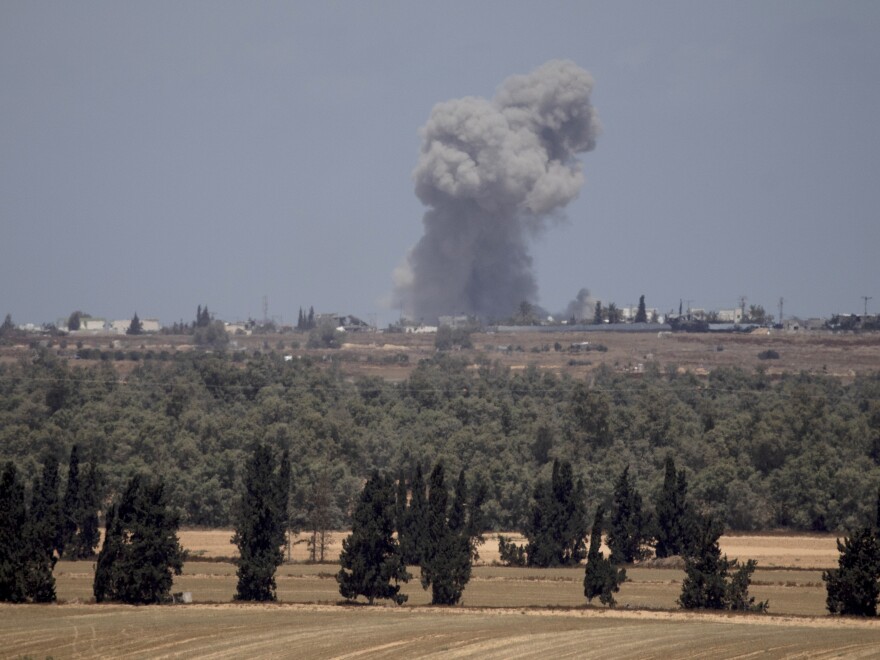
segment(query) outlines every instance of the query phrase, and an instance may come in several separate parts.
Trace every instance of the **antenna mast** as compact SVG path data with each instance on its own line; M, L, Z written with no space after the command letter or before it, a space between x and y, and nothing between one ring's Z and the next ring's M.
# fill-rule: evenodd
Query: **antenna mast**
M861 296L864 302L864 315L867 316L867 302L873 298L872 296Z

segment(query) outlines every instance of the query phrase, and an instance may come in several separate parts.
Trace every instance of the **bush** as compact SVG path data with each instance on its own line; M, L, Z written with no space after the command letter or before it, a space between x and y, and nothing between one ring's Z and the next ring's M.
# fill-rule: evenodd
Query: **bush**
M525 566L527 561L526 547L517 545L503 535L499 535L499 549L500 559L502 563L508 566Z
M780 359L780 355L777 351L770 349L763 351L758 354L758 358L762 360L776 360Z

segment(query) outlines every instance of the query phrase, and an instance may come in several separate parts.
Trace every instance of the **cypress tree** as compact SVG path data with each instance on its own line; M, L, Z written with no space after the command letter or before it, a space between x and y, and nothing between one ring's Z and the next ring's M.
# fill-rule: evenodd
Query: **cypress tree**
M466 514L466 533L470 540L472 562L479 560L478 548L484 541L483 533L487 527L482 507L488 497L488 487L485 480L478 480L473 491ZM462 470L458 480L464 485L464 472ZM462 502L466 498L466 487L461 494ZM459 499L459 490L457 485L455 499Z
M407 553L405 549L406 543L406 531L408 503L408 496L407 481L402 470L398 476L396 487L395 502L395 528L397 532L398 543L405 558Z
M880 594L880 544L874 529L868 527L862 527L844 539L843 544L838 538L837 545L839 553L838 568L824 571L822 576L826 586L826 604L828 611L833 614L876 617L878 598Z
M0 602L22 602L26 599L25 580L25 562L26 558L25 545L22 535L27 519L24 486L19 479L14 463L6 462L0 475Z
M25 572L26 594L36 602L52 602L56 600L55 583L53 571L56 560L55 551L60 547L62 526L61 505L59 497L59 473L57 460L52 457L48 457L44 460L41 478L34 488L30 510L24 534L28 557Z
M129 327L126 332L127 335L139 335L143 333L143 325L138 316L136 312L131 320Z
M429 478L428 521L428 533L421 568L421 582L424 589L432 588L432 604L453 605L458 603L471 574L471 550L470 539L467 533L467 489L463 471L460 475L451 507L449 506L442 463L437 463Z
M72 543L68 550L69 557L76 559L87 559L93 557L100 540L98 513L101 498L99 473L95 464L91 463L88 468L80 492L79 503L76 516L77 530Z
M619 586L626 580L626 569L616 569L611 560L604 557L600 549L604 510L601 505L597 509L590 535L590 544L585 571L584 584L584 594L590 603L593 598L598 596L601 603L613 607L616 603L613 594L619 592Z
M736 560L729 560L726 555L722 555L718 541L722 531L721 525L709 517L705 517L696 522L692 539L685 556L685 570L686 574L678 602L681 607L687 609L711 609L765 612L768 608L768 601L756 602L748 593L751 577L757 565L757 561L751 560L740 566ZM737 570L731 575L732 568Z
M78 515L80 507L79 457L78 445L74 444L71 450L68 468L67 482L62 507L63 522L62 535L62 550L68 550L72 543L78 529Z
M645 296L641 294L639 301L637 312L634 319L634 323L647 323L647 316L645 302Z
M111 506L107 514L105 540L98 558L93 588L96 601L119 601L131 604L151 604L169 602L174 575L180 575L185 554L177 538L179 519L169 508L163 482L151 481L136 475L130 479L118 506Z
M550 483L540 481L535 488L531 520L526 532L528 543L526 549L529 565L543 567L578 564L586 555L585 538L587 529L584 488L581 479L574 483L571 463L554 460Z
M427 515L426 486L421 466L417 464L415 475L412 481L409 506L406 513L403 538L401 549L403 553L405 564L410 565L421 565L422 546L425 541L427 531L426 527Z
M114 576L114 565L122 553L123 534L122 523L118 520L116 504L110 504L105 516L105 532L103 545L97 557L93 586L93 592L96 602L102 602L113 599L115 595Z
M669 454L665 460L663 484L657 498L656 507L655 553L657 558L663 558L675 555L683 555L686 551L692 531L693 523L687 501L687 485L684 470L677 472L673 457Z
M399 545L394 537L394 519L395 499L393 483L375 471L365 485L353 514L351 534L343 540L343 548L340 558L341 568L336 577L341 596L352 601L359 596L365 596L371 605L377 598L391 600L400 605L407 600L406 594L400 594L400 582L407 582L409 578Z
M708 517L700 521L692 551L685 558L685 566L686 576L682 583L682 590L678 601L681 607L687 609L725 609L726 578L729 566L728 558L722 557L718 540L721 534L721 526Z
M287 498L289 491L289 470L282 469L276 474L275 461L270 448L259 443L245 468L244 489L239 508L235 533L232 540L239 548L236 600L257 601L273 601L277 599L275 576L276 569L282 563L287 515ZM286 473L287 483L282 485Z
M611 551L611 561L616 564L631 563L644 557L641 544L645 537L645 522L642 507L642 499L629 476L629 469L627 465L621 474L615 485L611 523L608 535L608 544Z

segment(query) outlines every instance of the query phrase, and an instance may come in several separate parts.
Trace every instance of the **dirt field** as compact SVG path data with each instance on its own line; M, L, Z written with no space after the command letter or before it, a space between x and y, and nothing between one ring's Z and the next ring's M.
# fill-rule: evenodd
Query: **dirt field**
M729 615L675 612L684 572L675 568L630 567L615 610L587 606L583 594L583 568L549 569L511 568L486 564L475 567L460 608L432 608L418 580L418 568L403 590L410 598L405 606L342 606L333 564L284 563L276 572L279 605L242 605L231 602L236 584L234 563L204 560L187 562L182 575L175 578L174 590L191 592L194 604L143 608L91 604L94 562L59 562L55 570L60 606L0 606L0 657L210 657L302 657L306 658L405 657L535 658L539 657L618 658L740 657L759 654L763 657L876 657L880 646L880 620L865 621L826 616L822 571L806 567L835 565L836 553L833 536L723 536L722 547L732 555L760 560L752 580L751 595L770 602L769 615ZM230 530L181 531L183 545L206 555L229 556ZM492 537L484 548L484 561L496 560L497 544ZM340 543L345 532L337 532L335 542Z
M836 567L838 555L835 535L725 535L720 538L721 550L730 557L742 560L755 559L761 568L822 569ZM194 557L221 559L237 556L236 547L230 543L233 530L180 530L179 535L181 543ZM490 565L499 562L497 534L486 534L486 541L480 548L480 564ZM332 533L327 558L333 562L340 555L342 540L349 531L337 531ZM308 558L305 535L301 534L292 547L291 557L294 562L305 562ZM515 533L504 533L505 536L520 544L526 542L523 537Z
M0 606L0 642L5 657L115 657L138 658L175 657L230 658L253 657L351 658L606 658L763 657L876 657L880 642L880 625L873 621L594 610L510 610L283 605L269 606L228 604L155 607L63 605L57 606Z
M602 364L621 372L638 373L653 363L662 369L672 366L703 375L719 366L764 367L770 375L803 371L831 374L849 379L857 373L880 370L880 333L849 335L815 331L798 333L762 330L747 334L707 333L555 332L475 333L472 337L473 349L458 353L474 362L485 357L518 371L531 366L554 373L582 377ZM392 380L404 380L419 360L434 355L434 334L349 333L341 349L305 349L306 334L293 334L234 337L232 349L274 351L293 356L310 356L339 364L344 372L352 376L376 376ZM189 337L141 336L82 336L68 339L63 350L57 341L52 348L71 359L71 364L86 365L92 361L73 361L78 340L87 348L176 352L192 350ZM17 359L29 350L26 344L0 348L0 361ZM608 350L573 353L570 346L584 342L602 346ZM776 350L779 360L760 360L757 354L769 349ZM113 365L124 375L135 363L114 360ZM561 351L553 349L557 342Z

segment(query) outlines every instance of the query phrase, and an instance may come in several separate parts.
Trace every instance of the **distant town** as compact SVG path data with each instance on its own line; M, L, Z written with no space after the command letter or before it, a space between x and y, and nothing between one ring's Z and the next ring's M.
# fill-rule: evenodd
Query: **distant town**
M77 311L52 323L15 323L9 313L0 327L0 339L12 333L28 335L62 334L77 336L99 335L103 336L151 334L178 335L192 334L199 328L208 328L219 333L221 328L230 337L258 334L280 334L328 329L343 333L377 332L384 333L435 333L443 327L477 330L561 332L582 331L659 332L751 332L761 328L789 333L806 332L847 332L880 331L880 314L867 314L867 303L864 314L833 314L827 317L800 318L796 316L783 316L781 301L778 316L768 314L761 305L742 305L733 308L712 310L685 306L683 300L678 309L665 312L645 306L643 296L638 306L617 307L615 303L591 305L592 315L586 318L573 315L559 319L524 301L510 318L487 321L469 315L444 315L430 323L402 318L384 328L353 315L299 310L297 324L285 324L270 318L229 321L217 318L206 307L198 306L195 321L163 325L158 318L133 316L125 319L109 319Z

